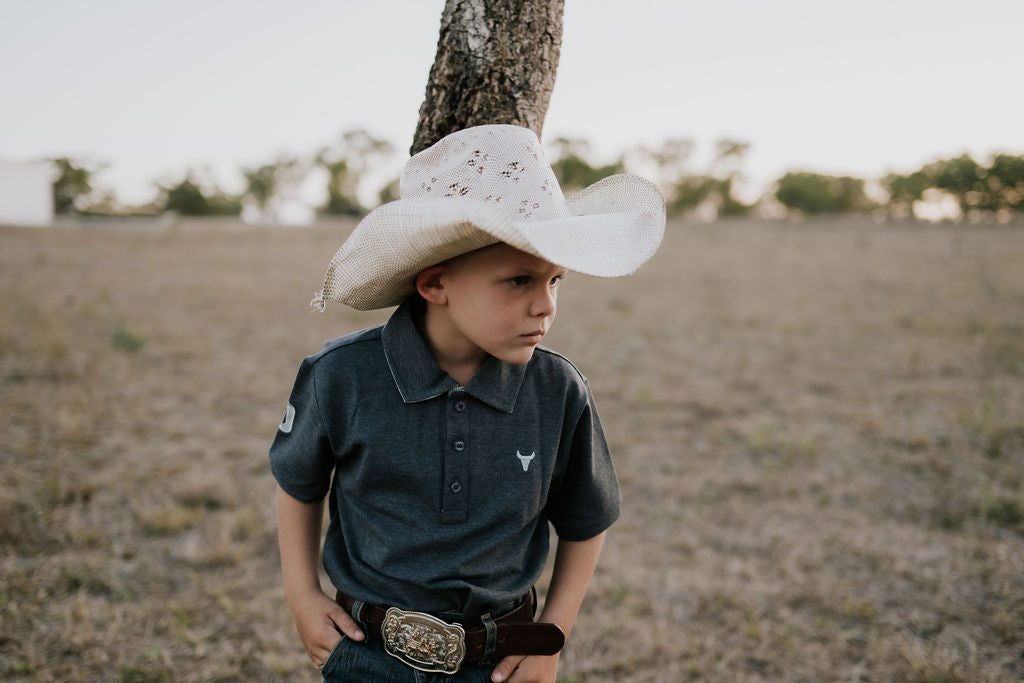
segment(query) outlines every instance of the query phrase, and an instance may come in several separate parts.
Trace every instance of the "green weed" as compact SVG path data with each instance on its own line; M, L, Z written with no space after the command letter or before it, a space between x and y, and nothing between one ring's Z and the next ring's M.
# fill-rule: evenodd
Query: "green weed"
M146 345L146 338L142 334L127 326L122 325L115 328L111 334L111 343L114 349L122 352L133 353L140 351Z

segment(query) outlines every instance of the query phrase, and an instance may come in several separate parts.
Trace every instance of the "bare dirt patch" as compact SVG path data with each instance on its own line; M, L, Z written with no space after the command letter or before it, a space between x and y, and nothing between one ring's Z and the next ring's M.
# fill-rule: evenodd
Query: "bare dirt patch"
M573 358L592 382L623 486L624 515L613 529L576 629L562 659L562 678L581 681L776 680L1012 680L1024 677L1024 231L1017 227L878 225L848 220L790 225L747 222L670 226L663 248L637 276L607 281L571 275L562 290L559 319L546 343ZM307 312L307 304L330 257L351 224L286 229L220 225L142 234L102 230L0 230L0 405L7 425L0 458L0 676L25 680L318 680L301 648L282 597L266 453L300 360L328 339L385 319L385 313Z

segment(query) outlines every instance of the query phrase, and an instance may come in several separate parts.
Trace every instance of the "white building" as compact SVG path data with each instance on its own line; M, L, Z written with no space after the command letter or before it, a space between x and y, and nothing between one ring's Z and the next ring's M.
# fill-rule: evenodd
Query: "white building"
M27 226L49 226L53 220L53 207L52 184L54 177L53 165L47 161L21 163L9 162L0 160L0 224Z

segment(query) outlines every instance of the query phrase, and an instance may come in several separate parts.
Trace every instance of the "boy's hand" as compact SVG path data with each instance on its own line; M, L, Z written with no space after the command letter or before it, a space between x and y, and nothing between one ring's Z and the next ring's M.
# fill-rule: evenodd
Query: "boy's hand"
M318 589L313 589L295 596L288 601L302 642L312 662L318 668L322 668L331 652L340 640L342 634L355 641L362 641L365 637L358 625L344 610L341 606Z
M550 683L556 681L559 655L557 654L552 656L544 656L534 655L530 656L514 655L506 657L500 662L492 673L491 680L497 682L508 681L508 683Z

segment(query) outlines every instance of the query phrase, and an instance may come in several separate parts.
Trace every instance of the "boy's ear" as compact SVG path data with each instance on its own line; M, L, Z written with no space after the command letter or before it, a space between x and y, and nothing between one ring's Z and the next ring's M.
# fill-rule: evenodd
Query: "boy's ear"
M416 289L419 294L425 301L438 305L443 305L447 303L447 298L442 280L442 276L446 269L446 265L438 264L425 269L418 273L415 280Z

